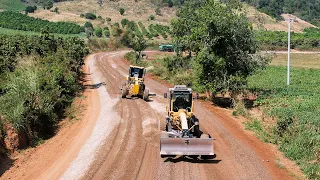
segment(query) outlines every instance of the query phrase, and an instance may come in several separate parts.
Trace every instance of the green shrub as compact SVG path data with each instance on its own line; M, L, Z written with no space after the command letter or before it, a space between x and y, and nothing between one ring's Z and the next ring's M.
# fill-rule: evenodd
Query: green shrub
M100 28L96 28L95 31L95 35L98 37L102 37L102 29Z
M122 19L121 22L121 24L123 28L127 25L129 21L126 19Z
M44 32L41 36L24 36L18 35L12 36L0 35L0 48L3 54L0 55L0 64L9 60L13 63L5 63L11 66L5 67L1 66L2 71L0 73L6 72L5 78L1 79L1 88L5 89L0 98L0 116L13 125L15 129L24 131L28 135L27 139L31 141L31 145L36 144L35 140L46 138L55 132L56 127L58 120L64 117L65 109L70 106L74 97L81 89L80 79L82 75L81 69L84 62L83 57L89 53L83 40L76 38L56 38ZM34 55L30 57L30 54Z
M110 23L111 22L111 18L110 17L106 17L106 22Z
M125 9L124 8L120 8L119 11L121 15L123 15L125 11Z
M97 18L95 14L93 13L85 13L84 16L87 20L88 19L95 20Z
M25 10L25 14L32 13L34 13L35 10L37 10L37 6L27 6Z
M149 18L149 20L155 20L155 16L154 15L150 15Z
M89 28L89 27L93 28L93 26L91 22L86 22L84 25L84 27Z

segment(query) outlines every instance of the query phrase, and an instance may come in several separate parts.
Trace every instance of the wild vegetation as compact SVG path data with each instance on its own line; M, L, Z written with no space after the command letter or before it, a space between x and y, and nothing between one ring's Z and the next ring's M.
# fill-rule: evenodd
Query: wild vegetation
M66 22L50 22L46 20L43 20L35 18L19 13L7 11L3 11L5 12L0 12L0 27L11 29L21 30L26 31L31 31L40 32L44 29L51 33L66 34L80 34L78 33L84 32L84 28L74 23Z
M288 36L287 32L279 31L255 31L255 35L262 49L267 50L276 50L287 49L288 43ZM303 50L310 49L319 49L320 47L320 29L316 28L308 28L304 30L304 33L291 33L291 48L294 49L299 49Z
M283 17L279 16L283 13L286 13L298 15L300 18L313 23L319 25L320 21L319 19L320 15L320 1L318 0L279 0L275 1L265 0L241 0L242 2L246 2L252 5L257 8L261 11L276 18L280 19Z
M82 88L80 82L82 76L81 67L84 62L83 57L89 53L83 40L74 37L70 38L57 38L45 32L40 36L29 36L17 35L13 36L5 35L0 35L0 113L1 119L0 123L10 123L17 131L25 134L30 145L36 145L38 140L46 138L55 132L57 122L64 117L66 108L70 106L74 97Z
M248 128L255 130L262 139L268 142L274 143L279 145L280 150L284 152L286 156L295 161L302 169L305 174L311 179L320 179L320 173L320 103L319 93L320 91L319 82L320 70L316 69L311 69L293 68L291 72L291 86L286 86L286 67L279 67L271 66L266 69L256 74L249 78L248 85L250 90L258 94L258 98L254 105L261 108L267 118L261 121L255 120L247 124ZM266 119L272 119L271 122Z
M0 9L10 11L23 11L25 8L25 6L21 0L1 0L0 3Z

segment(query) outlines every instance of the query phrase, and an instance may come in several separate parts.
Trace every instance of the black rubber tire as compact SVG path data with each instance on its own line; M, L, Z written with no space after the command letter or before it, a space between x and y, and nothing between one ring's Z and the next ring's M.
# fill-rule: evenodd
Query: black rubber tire
M126 98L127 93L128 91L126 86L123 86L121 92L121 96L122 98Z
M148 101L149 97L149 89L145 88L143 95L143 100Z
M193 135L194 136L198 138L200 138L203 133L200 129L199 125L195 125Z

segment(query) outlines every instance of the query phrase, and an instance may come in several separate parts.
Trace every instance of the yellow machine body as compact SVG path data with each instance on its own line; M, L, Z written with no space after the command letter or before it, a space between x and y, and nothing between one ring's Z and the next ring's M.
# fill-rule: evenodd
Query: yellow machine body
M166 120L166 131L162 132L160 140L160 152L161 156L168 155L199 155L203 157L214 156L213 139L209 135L202 132L199 127L199 123L198 119L194 115L194 104L192 94L192 90L183 85L179 85L169 89L169 104L166 108L167 115ZM167 94L165 94L165 98L167 98Z
M149 90L145 87L144 80L146 72L146 70L144 67L134 66L130 66L129 70L129 74L126 78L126 82L122 85L121 90L122 98L126 97L128 95L134 96L138 96L143 97L143 99L147 100L149 95Z

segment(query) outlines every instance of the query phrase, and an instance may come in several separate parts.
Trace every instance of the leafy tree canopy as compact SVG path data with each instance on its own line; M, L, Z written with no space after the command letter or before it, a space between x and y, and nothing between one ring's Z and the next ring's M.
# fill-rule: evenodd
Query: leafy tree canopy
M235 0L229 0L226 4L215 0L192 0L185 3L178 11L179 17L172 21L172 27L173 41L177 45L180 52L186 51L190 53L193 52L196 54L193 67L196 78L195 84L208 90L217 91L237 90L246 84L246 78L254 72L257 68L262 67L268 62L266 58L262 58L251 54L256 53L257 47L252 28L245 14L243 13L241 3Z

